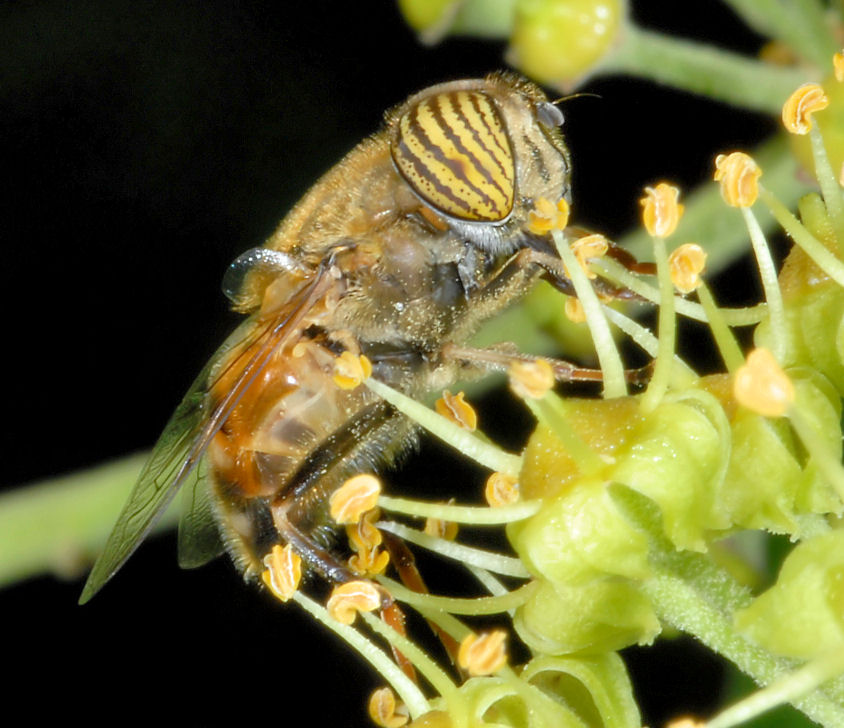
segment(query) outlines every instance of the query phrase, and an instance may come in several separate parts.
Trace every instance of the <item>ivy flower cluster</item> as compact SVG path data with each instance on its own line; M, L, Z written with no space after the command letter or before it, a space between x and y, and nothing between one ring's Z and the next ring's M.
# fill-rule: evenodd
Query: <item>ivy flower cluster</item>
M640 728L641 720L619 649L651 643L667 626L687 631L734 662L765 688L707 724L725 728L780 702L791 701L823 726L844 725L844 584L844 530L838 526L844 510L841 416L844 374L844 193L827 154L823 131L812 120L830 105L825 86L810 83L797 89L783 107L783 125L792 134L809 136L819 190L801 200L797 217L764 186L764 169L744 152L727 152L714 159L713 176L725 203L724 214L741 214L756 257L765 301L750 309L720 309L705 280L706 251L695 243L674 240L683 209L680 190L664 182L645 189L641 220L652 240L656 277L654 284L607 257L601 235L572 240L567 237L568 206L540 199L531 224L554 240L572 278L580 315L592 334L603 371L603 398L566 398L554 391L554 369L542 358L512 366L509 385L537 420L535 430L521 455L504 452L480 433L477 415L463 395L445 392L433 410L369 378L368 361L338 360L338 387L368 386L427 429L491 471L485 491L489 508L417 502L386 496L373 476L356 476L333 497L330 511L338 523L393 535L461 562L489 596L457 598L414 592L384 576L388 559L377 536L349 536L353 551L379 553L379 568L359 571L362 580L336 588L325 609L298 591L299 566L287 554L270 554L264 579L279 599L294 599L351 643L378 668L389 686L372 695L370 715L381 726L595 726ZM786 534L795 544L772 587L757 595L718 562L719 547L733 535L747 531ZM678 315L707 322L724 363L723 373L701 376L676 354ZM393 599L419 611L440 635L456 666L454 674L420 649L386 611ZM590 282L598 275L659 306L655 333L597 297ZM630 392L611 325L624 332L653 359L653 377L644 392ZM753 209L761 203L796 243L778 273ZM462 529L503 525L515 556L480 550L457 541L456 522ZM511 621L510 631L475 629L472 618L495 613ZM395 661L355 625L361 620L401 657ZM507 645L518 640L532 657L523 665L512 664ZM737 326L753 326L753 346L745 352L733 333ZM415 675L422 674L437 694L422 693ZM417 529L391 518L396 516L427 521Z

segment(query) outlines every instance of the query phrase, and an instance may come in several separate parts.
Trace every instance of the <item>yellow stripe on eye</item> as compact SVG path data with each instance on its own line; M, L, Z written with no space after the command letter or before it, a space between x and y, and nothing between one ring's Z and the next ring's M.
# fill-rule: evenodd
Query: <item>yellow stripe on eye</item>
M400 172L418 195L435 208L451 216L466 220L496 222L507 218L513 206L515 183L515 167L509 140L500 114L486 95L478 92L462 91L456 93L440 94L421 101L400 118L398 134L392 145L393 158Z

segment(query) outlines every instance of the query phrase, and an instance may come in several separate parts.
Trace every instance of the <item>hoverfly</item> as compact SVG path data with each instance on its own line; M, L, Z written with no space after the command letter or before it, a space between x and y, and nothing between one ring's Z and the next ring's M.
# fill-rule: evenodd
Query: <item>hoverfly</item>
M263 560L275 544L290 544L310 569L334 584L355 578L326 537L328 497L351 475L382 469L415 442L413 423L366 388L340 390L332 380L334 360L345 351L365 355L372 363L374 377L415 398L449 385L468 367L493 366L507 356L465 346L479 325L522 296L541 275L569 294L573 291L551 239L528 232L528 214L541 196L553 200L570 197L570 160L560 129L562 114L533 83L500 73L479 80L465 80L429 87L388 113L382 130L359 144L303 197L264 245L241 256L230 267L224 285L238 311L249 315L204 368L167 424L88 579L80 601L88 601L126 561L201 461L207 473L196 483L192 502L180 524L179 548L181 565L199 565L226 549L249 580L261 574ZM563 378L591 377L563 362L557 370Z

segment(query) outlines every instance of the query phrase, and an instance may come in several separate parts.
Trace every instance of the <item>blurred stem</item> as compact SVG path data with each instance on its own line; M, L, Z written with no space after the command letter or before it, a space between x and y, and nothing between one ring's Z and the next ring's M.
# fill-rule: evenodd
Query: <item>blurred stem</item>
M828 67L832 54L838 50L831 29L825 4L816 0L791 0L787 3L780 0L724 0L728 5L752 28L761 34L785 43L796 55L820 68Z
M0 586L50 572L64 578L76 578L84 572L93 556L100 550L146 458L146 454L137 454L117 461L69 475L34 484L0 495ZM172 508L156 525L157 531L172 528L179 519Z
M637 76L725 102L739 107L776 115L792 91L817 74L808 73L806 69L775 66L712 46L637 28L631 24L627 26L620 45L594 72L599 75L622 74Z
M512 31L515 13L516 0L465 0L459 9L449 32L455 34L463 34L478 37L494 39L508 38Z

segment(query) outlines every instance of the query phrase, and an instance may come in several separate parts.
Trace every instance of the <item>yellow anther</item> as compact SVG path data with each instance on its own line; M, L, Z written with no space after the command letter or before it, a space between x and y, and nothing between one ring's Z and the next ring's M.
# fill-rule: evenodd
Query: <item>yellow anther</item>
M399 728L408 722L409 718L405 705L397 704L393 691L387 686L374 691L370 698L368 706L369 715L375 724L384 728Z
M336 385L342 389L353 389L360 385L364 380L371 376L372 368L371 363L367 357L363 355L358 356L349 351L346 351L335 359L333 379Z
M435 409L437 413L445 417L462 428L473 432L477 426L477 415L475 411L469 403L465 401L465 393L462 391L456 395L452 395L450 391L445 390L441 398L435 402Z
M609 249L609 244L605 236L598 234L590 234L577 239L570 244L571 249L586 274L589 279L594 279L598 276L588 267L588 260L604 257Z
M663 238L670 236L675 230L683 213L684 206L678 202L680 189L662 181L654 187L645 187L646 195L640 201L643 207L643 223L646 229L651 236Z
M433 537L448 540L454 540L458 532L458 524L454 522L440 519L428 518L425 523L424 529L424 533ZM449 503L453 502L452 498Z
M701 246L694 243L686 243L675 249L669 256L669 265L671 280L675 287L683 294L691 293L701 285L702 281L700 276L705 268L707 255Z
M266 568L261 576L264 583L279 600L285 602L290 599L298 588L302 576L301 563L301 558L292 548L289 544L282 547L276 543L272 548L271 552L264 557L263 563Z
M741 405L761 415L768 417L779 417L785 414L795 399L795 390L793 384L769 350L762 348L756 348L749 354L745 364L736 371L733 383L734 396Z
M834 76L838 82L844 82L844 52L840 51L833 54L833 62Z
M326 606L327 610L337 621L348 625L353 623L358 612L370 612L379 608L381 603L381 596L375 585L371 582L362 580L344 583L334 588Z
M727 204L734 207L749 207L754 204L758 196L758 180L762 172L752 157L742 152L734 152L729 154L721 154L716 157L715 162L716 170L714 176L715 181L720 183L721 196Z
M564 311L567 318L574 323L582 323L586 321L585 311L580 300L572 296L568 296L565 302Z
M381 491L380 481L372 474L360 474L349 479L330 496L329 503L329 511L332 518L337 524L350 524L357 523L363 514L375 507Z
M478 634L472 633L462 640L458 652L458 664L472 676L492 675L506 665L507 659L506 644L506 633L502 630L492 630L494 631Z
M666 728L705 728L706 722L689 717L681 717L683 718L674 719L666 724Z
M389 563L390 559L388 552L378 548L360 550L349 558L348 563L350 568L357 574L362 576L373 577L383 573L386 569Z
M352 548L356 551L372 550L381 545L383 538L380 531L374 524L376 520L380 517L380 509L375 508L364 513L356 523L346 525L346 531L347 537Z
M508 374L511 388L515 394L524 399L538 399L544 396L554 385L555 379L552 367L548 362L540 359L526 362L515 362L510 366Z
M570 209L566 200L561 198L556 205L546 198L540 197L535 202L534 209L529 212L528 230L537 235L545 235L554 229L564 230L568 223Z
M821 86L816 83L806 83L793 92L784 105L782 111L782 121L787 131L793 134L800 135L808 134L812 126L812 114L828 107L829 100Z
M490 506L494 507L498 507L512 504L518 501L520 496L519 484L516 478L510 475L499 472L493 472L486 481L485 490L485 497Z

